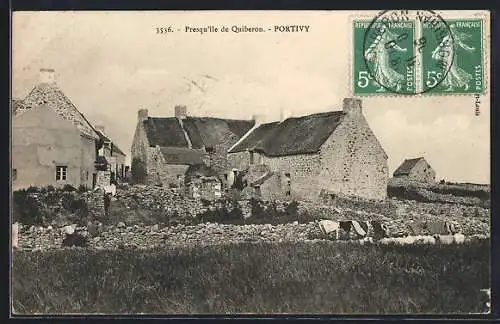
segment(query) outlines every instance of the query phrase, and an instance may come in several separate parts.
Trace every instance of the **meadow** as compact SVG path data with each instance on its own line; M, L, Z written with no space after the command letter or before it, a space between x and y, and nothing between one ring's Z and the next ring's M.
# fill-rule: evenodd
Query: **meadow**
M97 250L78 248L40 251L36 252L19 250L13 252L12 300L17 314L119 313L126 314L246 314L250 313L327 314L347 314L468 313L481 311L481 298L480 289L490 287L490 247L488 239L459 245L423 245L401 246L359 245L335 242L306 242L271 244L255 243L183 248L169 248L146 250Z

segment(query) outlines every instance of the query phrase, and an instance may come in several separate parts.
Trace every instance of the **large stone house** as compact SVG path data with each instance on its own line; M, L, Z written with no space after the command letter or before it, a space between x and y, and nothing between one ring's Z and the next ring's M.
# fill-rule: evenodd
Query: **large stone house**
M94 185L99 171L96 167L96 158L101 145L100 137L97 131L85 117L64 94L55 82L55 71L51 69L40 69L40 82L21 100L12 100L12 165L11 176L13 190L34 186L63 186L67 184L77 187L81 185L91 189Z
M418 158L406 159L403 162L393 173L394 181L405 181L425 183L435 183L436 173L424 157L416 157Z
M254 120L236 120L206 117L192 117L187 115L187 110L185 106L175 106L174 111L174 117L149 117L147 109L138 110L138 121L134 135L131 151L132 162L131 169L133 182L175 187L184 184L186 173L191 166L205 165L216 174L219 179L224 183L226 179L226 173L228 169L227 154L228 149L242 137L254 124ZM198 170L208 170L206 167Z
M345 98L343 102L343 110L319 113L306 116L289 118L271 123L257 124L232 147L228 150L228 159L234 175L229 176L233 184L243 173L245 188L253 188L255 194L266 200L278 199L319 200L323 191L331 195L340 194L358 196L370 199L383 200L386 196L388 177L387 155L370 128L362 112L362 104L360 99Z

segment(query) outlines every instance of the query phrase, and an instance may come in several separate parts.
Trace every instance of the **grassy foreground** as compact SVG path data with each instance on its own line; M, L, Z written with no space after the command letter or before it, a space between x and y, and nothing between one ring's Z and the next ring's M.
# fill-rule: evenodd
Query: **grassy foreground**
M362 246L326 242L312 243L254 244L207 247L202 248L141 251L124 250L110 251L95 251L79 249L38 252L16 251L13 256L13 276L12 299L17 313L154 313L158 314L247 313L456 313L480 312L480 297L479 289L489 287L490 270L489 241L456 246Z

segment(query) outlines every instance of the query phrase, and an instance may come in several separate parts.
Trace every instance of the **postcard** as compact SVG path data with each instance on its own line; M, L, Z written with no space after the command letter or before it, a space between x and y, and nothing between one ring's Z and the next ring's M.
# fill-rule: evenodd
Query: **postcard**
M384 10L374 11L21 11L12 13L11 164L11 316L129 314L180 315L297 314L304 315L471 314L490 313L490 13L486 11Z

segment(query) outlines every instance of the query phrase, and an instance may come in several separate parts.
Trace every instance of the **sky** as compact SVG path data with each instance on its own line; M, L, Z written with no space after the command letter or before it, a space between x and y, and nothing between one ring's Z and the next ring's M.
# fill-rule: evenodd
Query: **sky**
M13 14L12 57L12 98L23 98L38 81L40 68L55 68L57 85L93 125L104 125L106 133L129 155L139 109L149 109L149 116L173 116L174 105L187 105L188 115L241 119L250 119L256 113L268 121L278 120L281 109L291 117L342 109L342 98L352 97L351 83L352 19L362 17L374 17L378 12L335 11L208 12L163 12L159 11L127 12L17 12ZM490 183L490 100L488 94L480 97L480 116L474 116L474 96L403 96L363 97L363 114L388 155L389 172L393 172L405 158L424 156L436 171L438 180L483 183ZM211 26L272 27L276 25L310 25L308 33L185 33L185 27ZM181 32L157 34L156 28L170 26ZM445 17L457 16L458 12L440 12ZM485 45L489 57L489 44Z

